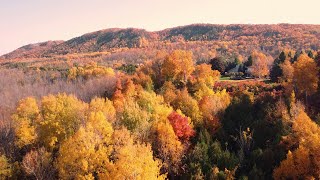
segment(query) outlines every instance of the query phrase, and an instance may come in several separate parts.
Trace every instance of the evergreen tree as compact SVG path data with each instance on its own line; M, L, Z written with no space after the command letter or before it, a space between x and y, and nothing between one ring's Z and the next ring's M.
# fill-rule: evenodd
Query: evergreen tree
M226 68L226 64L223 58L221 57L216 57L212 59L211 58L210 62L212 70L218 70L222 75L225 72Z
M286 58L286 54L282 51L279 56L280 57L276 58L273 64L272 68L270 72L270 77L273 82L278 82L280 76L281 77L283 74L283 72L280 66L285 60Z
M247 58L249 59L244 63L246 65L244 66L250 67L248 66L252 66L253 62L253 59L251 55Z

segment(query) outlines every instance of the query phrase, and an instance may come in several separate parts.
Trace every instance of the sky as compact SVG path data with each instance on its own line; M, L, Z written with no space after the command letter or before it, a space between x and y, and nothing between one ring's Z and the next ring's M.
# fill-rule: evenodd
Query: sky
M275 24L280 23L303 24L320 24L319 0L305 0L301 1L297 0L0 0L0 55L4 54L24 45L51 40L67 40L81 35L86 33L108 28L125 28L130 27L146 29L152 31L178 26L199 23L222 24Z

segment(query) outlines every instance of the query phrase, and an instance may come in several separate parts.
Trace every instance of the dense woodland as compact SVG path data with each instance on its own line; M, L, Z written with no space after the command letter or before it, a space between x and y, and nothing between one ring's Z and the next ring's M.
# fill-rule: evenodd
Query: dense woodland
M166 46L163 50L141 51L133 47L125 51L108 54L108 60L102 58L101 53L69 54L52 57L43 57L8 59L0 60L0 179L229 179L320 179L320 74L320 53L316 53L315 49L284 49L268 53L264 50L253 50L249 53L239 53L241 46L235 56L226 55L209 46L209 51L196 51L200 42L193 43L187 43L190 49ZM182 34L173 28L159 33L170 39L167 34ZM189 37L185 28L181 28L185 35L184 40L191 40L195 36ZM63 42L53 43L49 45L56 48L65 46ZM238 26L229 26L236 32ZM214 34L211 29L207 34ZM143 55L147 58L138 60ZM72 40L66 43L72 45ZM290 25L278 25L284 27ZM227 49L232 53L233 49Z

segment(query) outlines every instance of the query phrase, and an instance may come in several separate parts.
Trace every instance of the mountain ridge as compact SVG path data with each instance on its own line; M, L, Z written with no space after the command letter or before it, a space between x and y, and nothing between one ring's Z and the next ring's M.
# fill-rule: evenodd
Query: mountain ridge
M254 49L266 51L272 54L280 48L307 49L317 50L320 46L320 25L304 24L283 24L230 24L226 25L216 24L194 24L169 28L157 31L148 31L144 29L136 28L112 28L86 33L80 36L64 41L50 41L23 46L11 52L0 57L5 59L43 57L51 57L57 55L62 55L78 53L84 53L101 52L119 48L158 48L174 43L187 44L191 42L202 42L219 43L224 42L230 46L244 46L249 51ZM219 46L217 49L221 49Z

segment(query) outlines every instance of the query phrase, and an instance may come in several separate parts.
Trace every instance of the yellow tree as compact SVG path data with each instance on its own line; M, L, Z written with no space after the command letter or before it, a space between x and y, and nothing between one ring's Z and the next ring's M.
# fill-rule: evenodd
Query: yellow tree
M284 86L286 94L290 94L293 90L293 75L294 69L289 59L287 59L281 64L280 65L281 70L282 68L283 75L280 79L281 84Z
M176 94L177 90L173 83L170 81L166 81L163 85L161 89L161 93L163 96L164 97L164 101L168 104L169 104L175 99L177 95Z
M186 84L189 77L194 70L194 63L192 57L192 52L188 51L179 50L175 50L168 56L166 58L163 63L162 68L162 73L166 80L176 81L181 82L185 85Z
M151 123L156 121L162 118L162 117L166 117L173 111L172 107L169 107L168 104L166 104L163 96L159 95L152 91L153 92L151 92L143 90L137 93L136 100L137 103L141 109L147 112L150 117L149 122Z
M126 179L165 179L165 175L160 175L161 164L159 160L153 158L153 153L149 144L145 144L135 143L129 131L123 129L115 131L113 136L114 146L114 150L113 155L114 163L108 167L108 170L103 173L99 175L100 179L113 179L117 180Z
M91 125L94 130L95 134L98 134L100 138L103 142L109 142L111 141L111 137L113 130L112 125L107 120L106 116L101 111L99 112L91 112L89 116L88 117L86 124L90 127Z
M200 110L199 109L198 102L190 96L186 88L181 91L179 91L177 92L177 96L173 102L171 103L172 105L176 110L179 109L183 112L182 113L191 118L192 121L194 125L201 125L202 123L202 115Z
M38 124L39 138L40 143L46 147L51 149L55 147L58 142L60 143L75 133L79 128L85 117L85 113L87 110L87 104L84 103L76 98L75 96L71 95L61 94L55 95L57 96L51 95L43 97L41 103L41 107L42 117Z
M205 124L208 128L209 127L214 133L220 125L219 119L218 119L220 114L228 107L231 102L231 98L229 94L225 91L227 90L221 90L223 91L214 92L210 95L208 96L204 96L199 102L199 107L201 112L202 112Z
M198 82L202 82L206 84L209 87L213 86L215 81L219 80L220 76L220 72L216 70L212 70L211 67L211 65L205 64L200 64L195 67L194 75Z
M134 99L127 99L125 106L124 104L124 109L121 115L120 120L121 124L123 125L133 132L137 133L141 136L148 134L147 131L149 129L149 125L148 120L149 122L149 116L148 112L140 108L140 107L137 102L136 103Z
M31 97L29 97L19 101L18 105L15 112L12 117L12 118L14 122L14 129L16 138L15 143L19 148L23 148L22 147L27 145L32 144L36 141L37 136L35 127L35 123L40 120L39 119L39 109L37 103L35 99Z
M163 162L163 168L172 175L175 174L179 174L181 163L182 157L184 153L184 148L182 144L178 139L171 125L168 121L166 117L164 119L157 121L159 122L154 123L153 130L153 147L157 157L161 159Z
M252 75L260 78L269 75L268 59L267 58L265 54L257 52L253 52L251 56L252 57L253 63L251 67L252 69Z
M110 123L111 123L115 122L116 118L116 111L113 105L112 101L111 101L107 99L97 98L93 98L95 99L92 99L89 105L89 111L92 112L97 112L101 111L105 116Z
M165 175L160 175L161 164L159 160L154 160L153 153L149 144L146 145L142 144L134 144L131 142L124 147L120 148L117 156L117 160L111 170L109 177L112 179L120 179L118 180L125 179L165 179Z
M201 82L197 84L196 85L196 90L194 94L195 99L198 101L199 101L203 98L207 96L212 96L214 93L213 89L207 86L205 83Z
M109 157L111 153L112 149L112 140L111 138L113 131L111 124L107 121L102 112L92 113L89 118L85 126L80 128L76 133L64 142L62 144L59 150L59 154L57 158L56 168L58 169L59 173L59 177L62 179L94 179L94 174L104 173L107 169L110 164Z
M288 152L286 160L282 161L279 167L275 169L273 175L275 179L297 179L310 177L309 170L310 168L311 170L310 164L311 161L309 157L310 155L308 150L303 147L300 147L292 153L291 151Z
M305 147L309 152L309 156L311 161L311 165L310 163L311 168L309 170L314 177L320 177L320 154L319 156L320 148L320 128L315 122L310 119L304 111L301 111L294 122L292 127L294 132L295 137L296 137L299 142L299 148Z
M318 74L318 69L317 64L313 59L309 58L307 54L301 54L298 59L293 65L294 70L293 77L293 82L298 91L298 95L299 94L305 93L305 96L311 95L316 92L316 91L318 87L318 82L319 80L317 76Z
M74 80L79 76L83 76L81 77L87 78L91 76L96 76L94 77L101 76L114 76L115 74L114 70L111 68L102 66L98 66L96 62L91 62L82 67L73 67L69 69L68 75L68 79L73 80Z
M195 96L197 100L199 100L204 96L210 95L213 94L212 87L214 84L214 82L218 80L220 76L220 75L219 71L215 70L212 70L210 65L204 64L200 64L202 65L197 65L193 75L194 78L190 81L191 87L189 87L189 91L190 90L193 92L195 92Z
M273 175L275 179L312 179L320 177L320 157L319 153L320 149L320 127L314 122L310 119L304 111L301 111L294 121L292 128L293 132L291 140L298 143L298 147L296 150L288 152L287 157L284 161L282 161L279 167L275 169Z
M148 112L153 113L155 111L155 107L158 105L164 104L164 98L160 95L158 95L154 92L153 91L151 92L143 90L141 92L140 90L137 94L136 100L138 104L140 107Z
M0 179L6 179L10 177L11 177L12 173L11 165L9 163L7 159L4 155L1 155L0 158Z
M125 83L125 87L123 91L125 96L127 97L131 97L135 95L136 91L135 90L135 85L131 79L129 78L128 78Z
M153 59L149 61L146 61L143 65L137 69L136 78L138 82L138 84L140 84L145 88L147 89L151 86L149 85L153 85L157 88L161 87L163 83L164 78L162 74L162 68L164 60L168 55L169 54L165 51L158 51ZM146 80L145 81L145 82L142 81Z
M135 83L141 86L145 89L149 91L152 91L153 89L153 83L152 79L149 74L146 74L142 72L136 72L134 76L134 79Z

